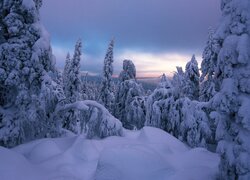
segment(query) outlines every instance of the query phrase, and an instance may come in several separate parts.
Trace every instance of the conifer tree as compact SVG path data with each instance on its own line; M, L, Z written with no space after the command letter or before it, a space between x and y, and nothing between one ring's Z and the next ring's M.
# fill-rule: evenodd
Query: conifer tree
M182 67L176 67L176 72L175 72L173 77L172 84L175 89L175 93L180 97L184 97L184 86L186 82L185 79L185 75L183 70Z
M57 85L53 78L56 73L54 65L55 61L51 51L49 36L40 21L39 10L42 4L42 0L28 0L24 1L2 0L0 3L0 26L1 32L0 39L0 113L2 117L0 124L0 145L11 147L24 142L38 138L49 136L53 136L57 134L55 130L58 123L50 121L50 118L56 105L59 101L57 94ZM51 99L50 101L40 98L46 93Z
M167 88L165 89L170 88L172 87L172 85L168 79L167 78L164 72L163 75L161 77L160 82L158 86L158 87L163 88Z
M78 100L81 100L81 80L80 63L81 57L82 51L81 53L82 44L81 40L78 40L76 43L74 53L70 66L70 68L68 76L68 81L69 91L67 95L66 93L66 97L70 99L71 102L74 102Z
M250 143L249 139L250 135L250 121L249 117L250 97L250 53L249 49L250 45L250 4L249 0L221 0L222 20L213 37L219 43L218 56L216 61L216 65L213 70L215 83L218 88L218 93L213 97L211 107L215 110L211 113L211 117L217 122L216 136L218 143L217 150L221 155L221 161L219 166L220 170L220 178L225 179L250 179L250 148L249 150Z
M207 102L208 101L215 95L216 91L214 80L215 69L217 61L218 53L220 46L218 42L214 37L214 30L210 29L209 32L208 36L208 40L205 48L203 52L203 57L202 55L203 60L201 64L201 70L202 74L200 79L201 83L200 88L200 95L199 100Z
M71 61L71 64L70 61L69 56L67 56L69 67L65 68L68 72L69 73L64 75L69 77L67 77L63 78L67 81L65 85L65 94L67 99L69 103L74 103L74 102L82 100L81 88L82 88L81 82L80 67L81 54L82 54L81 50L82 46L81 40L78 40L76 43L73 57ZM80 112L77 110L69 110L65 115L64 120L63 127L77 134L81 133L81 125ZM65 74L66 72L66 70L65 69Z
M160 82L158 86L151 95L147 98L146 109L146 120L145 125L160 128L166 131L176 137L185 142L192 147L206 147L207 143L211 136L211 132L208 121L208 117L202 108L202 104L196 101L193 101L186 97L183 97L182 92L180 88L184 82L184 74L181 68L177 68L178 72L172 81L174 85L163 75Z
M69 84L70 84L69 79L69 75L71 68L71 63L70 54L68 53L66 57L66 58L63 74L63 89L66 96L69 96L70 95Z
M114 40L111 40L104 60L103 75L101 91L100 97L100 101L111 113L112 111L114 101L113 82L112 83L113 67L113 63L114 61L113 56Z
M144 125L146 112L145 108L145 104L144 91L141 85L137 83L136 79L136 71L135 66L131 60L124 60L123 63L123 70L120 74L119 78L120 82L119 83L115 101L115 108L114 113L117 118L123 123L123 126L129 129L141 129Z
M193 55L191 61L190 61L186 64L185 73L185 78L184 93L185 96L192 100L195 100L199 98L199 81L200 75L197 61L196 60L195 55Z

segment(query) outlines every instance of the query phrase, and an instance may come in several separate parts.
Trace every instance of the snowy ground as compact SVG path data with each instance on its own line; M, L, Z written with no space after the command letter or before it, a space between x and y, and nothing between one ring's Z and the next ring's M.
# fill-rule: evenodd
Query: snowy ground
M193 180L199 180L214 179L218 169L219 158L217 154L212 153L202 148L191 149L175 138L161 130L154 128L146 127L140 131L125 131L124 137L110 137L103 140L88 140L83 136L75 136L63 138L38 140L27 144L22 145L10 150L0 146L0 180L90 180L94 179L99 180L160 180L169 179L176 180L180 179Z

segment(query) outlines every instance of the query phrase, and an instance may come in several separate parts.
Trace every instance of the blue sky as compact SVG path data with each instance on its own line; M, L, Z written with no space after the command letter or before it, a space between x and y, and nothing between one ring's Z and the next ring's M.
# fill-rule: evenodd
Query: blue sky
M209 27L216 27L219 22L220 12L220 4L218 0L51 0L47 1L43 1L43 6L41 10L41 16L43 23L50 34L53 52L57 59L57 67L62 68L68 51L73 53L74 45L77 39L81 38L83 42L82 70L95 74L102 74L103 59L109 42L111 38L115 37L115 44L114 55L115 61L114 66L116 75L121 69L123 59L129 59L133 60L137 68L138 76L157 76L163 73L171 74L175 70L175 66L184 66L187 61L191 58L192 54L196 54L198 60L200 61L202 52L206 42Z

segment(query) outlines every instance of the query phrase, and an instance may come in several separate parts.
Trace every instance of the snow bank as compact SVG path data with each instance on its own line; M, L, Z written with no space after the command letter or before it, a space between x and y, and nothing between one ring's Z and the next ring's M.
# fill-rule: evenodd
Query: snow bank
M38 163L43 161L49 159L49 158L61 153L60 149L58 147L55 143L54 141L49 140L45 140L35 146L31 151L29 155L29 159L31 159L33 163Z
M67 179L90 180L94 179L99 180L109 180L113 179L126 180L135 180L140 179L145 180L149 180L153 179L157 180L168 179L176 180L181 179L214 179L218 169L219 157L217 154L211 153L202 148L191 149L172 136L159 129L149 127L145 127L140 131L134 131L124 130L124 137L113 136L100 140L90 140L83 136L75 136L63 138L49 139L43 139L24 144L12 149L0 148L0 180L34 180L47 179L51 180L60 179Z
M3 180L18 180L16 179L22 180L26 180L24 179L30 180L34 179L38 180L42 180L42 170L39 170L29 162L29 160L25 158L22 154L17 153L11 150L1 147L0 148L0 179Z
M175 171L173 167L161 157L161 155L156 152L153 148L144 144L136 144L132 145L126 145L114 148L111 148L103 151L100 156L96 172L95 180L104 180L102 179L108 180L114 179L125 180L136 180L140 179L145 180L150 180L155 179L159 180L166 179L172 175L173 175Z

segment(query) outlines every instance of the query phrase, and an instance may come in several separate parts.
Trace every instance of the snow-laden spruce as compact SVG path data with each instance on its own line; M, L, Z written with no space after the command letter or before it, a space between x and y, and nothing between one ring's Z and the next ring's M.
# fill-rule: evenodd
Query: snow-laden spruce
M82 92L83 99L88 100L86 99L91 100L97 101L99 100L99 96L101 87L100 83L95 81L87 80L87 77L85 77L83 85Z
M181 140L187 143L189 146L194 147L202 146L203 147L207 146L207 144L211 137L211 132L209 124L207 115L203 109L204 104L202 104L197 101L193 101L186 97L183 97L182 91L179 90L180 86L174 86L179 83L173 82L173 86L167 78L163 75L160 83L157 89L149 96L147 100L146 110L146 120L145 125L160 128L170 133ZM178 68L179 72L175 76L174 80L178 80L178 82L182 82L182 78L184 78L184 74L182 72L180 68Z
M63 72L63 78L62 76L63 82L63 88L65 95L69 96L70 94L70 88L69 75L71 67L71 60L70 55L71 54L67 53L66 60L65 59L65 64Z
M146 112L145 111L145 102L144 91L141 85L137 83L136 78L136 70L134 65L132 61L130 60L124 60L123 63L123 70L120 74L119 78L120 82L119 83L115 101L115 106L114 113L117 118L120 119L123 124L124 127L130 129L141 129L144 125Z
M209 63L207 63L207 59L204 59L204 64L214 64L214 66L202 68L205 69L209 69L209 73L214 75L213 79L216 88L219 92L215 95L211 101L211 108L214 110L211 114L211 118L215 120L217 125L216 136L218 143L217 151L221 154L220 173L220 179L250 179L250 143L249 139L250 135L250 117L249 113L250 105L250 26L250 0L222 0L221 2L222 18L221 23L213 35L213 42L219 42L219 45L211 55ZM203 70L205 75L208 73Z
M167 88L172 88L172 85L166 76L164 72L163 75L161 77L160 82L158 86L160 88L164 88L169 89Z
M183 70L182 67L176 67L176 72L175 72L173 77L172 84L175 88L176 94L179 94L180 97L184 97L184 87L186 82L185 79L185 75Z
M56 126L57 122L49 120L56 104L60 101L58 93L61 93L61 88L58 84L54 82L52 78L56 76L55 73L57 73L54 68L55 60L51 52L49 36L40 21L39 10L43 2L39 0L34 1L30 0L21 1L7 0L0 0L0 27L1 31L0 44L0 112L1 116L0 129L0 145L8 146L12 146L34 139L52 135L58 133L50 131Z
M130 60L124 60L123 63L123 70L120 74L119 77L120 81L124 81L132 79L136 79L136 69L134 63Z
M88 71L86 74L82 76L82 82L81 95L83 100L85 100L90 99L89 95L88 86L88 80L87 82L88 76ZM90 93L94 93L96 92L92 92Z
M164 73L163 75L158 86L151 95L147 98L146 107L147 111L146 112L146 120L145 125L150 126L156 127L158 128L165 129L161 118L162 112L164 107L160 107L163 105L160 101L164 100L172 96L172 86L169 81L166 77Z
M211 28L209 31L208 38L208 40L205 48L203 52L202 57L201 70L202 74L200 79L201 83L200 88L200 95L199 100L202 101L206 102L210 100L216 93L215 85L214 80L214 70L216 66L217 62L218 53L220 46L218 40L217 41L214 37L214 32Z
M75 45L75 48L73 57L71 61L71 63L70 60L66 60L70 63L69 70L68 74L67 75L65 71L65 76L69 76L65 79L68 79L67 85L65 88L67 87L66 93L65 94L67 98L68 98L70 102L74 102L80 100L81 100L81 78L80 65L82 50L82 44L81 40L78 40ZM69 58L71 57L66 57Z
M185 71L185 84L183 88L184 96L187 97L192 100L197 100L199 97L199 81L200 75L198 65L198 63L195 57L195 55L193 55L191 60L186 64Z
M102 85L100 93L100 101L111 113L113 109L113 108L114 98L115 100L114 94L112 78L113 72L113 63L114 61L113 56L114 40L111 40L104 60L103 75Z
M82 44L81 40L78 40L75 45L74 55L71 61L69 54L67 55L66 60L63 76L64 84L63 82L64 88L64 90L66 97L68 103L71 103L82 100L82 93L81 95L82 87L81 74L80 69L80 65L82 50ZM77 134L81 134L81 126L82 118L80 112L77 110L72 110L72 109L67 112L65 112L63 123L63 127Z

